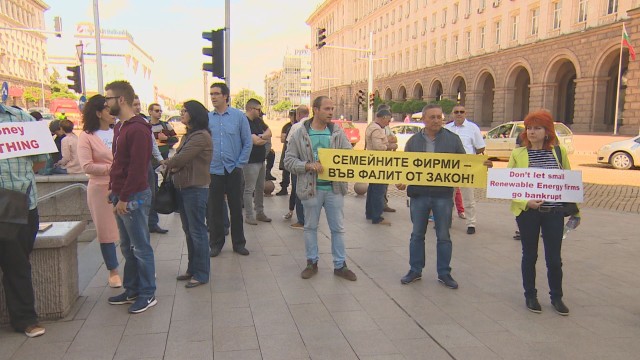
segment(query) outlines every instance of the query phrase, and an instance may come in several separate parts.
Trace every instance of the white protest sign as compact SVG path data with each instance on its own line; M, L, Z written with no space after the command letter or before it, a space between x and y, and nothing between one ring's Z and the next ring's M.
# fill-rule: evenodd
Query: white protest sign
M550 169L526 168L498 169L492 168L488 169L487 188L487 198L510 199L542 200L553 202L574 202L579 203L583 202L583 194L584 190L582 180L582 175L581 171Z
M47 122L41 121L34 122L14 122L0 123L0 159L5 159L33 155L59 152L52 138Z

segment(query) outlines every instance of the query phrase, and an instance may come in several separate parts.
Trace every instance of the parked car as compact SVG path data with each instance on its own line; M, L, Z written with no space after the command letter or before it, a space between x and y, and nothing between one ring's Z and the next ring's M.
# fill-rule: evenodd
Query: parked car
M187 131L186 126L182 123L180 119L182 117L178 116L171 116L166 120L172 127L178 136L180 136L185 135Z
M352 122L347 120L333 119L332 122L339 125L345 133L352 146L355 146L360 140L360 134L359 129L354 126Z
M484 136L486 145L485 154L490 158L505 159L509 159L512 150L516 148L516 139L525 129L523 121L511 121L497 126L488 131ZM556 122L554 125L558 139L560 145L564 146L570 155L574 152L573 133L565 124Z
M640 166L640 136L636 136L636 137L629 139L610 143L603 146L598 150L597 157L597 162L600 163L611 164L614 168L626 170L636 166L636 167Z
M394 125L390 127L391 130L397 138L398 142L397 141L398 146L397 151L404 151L405 146L410 137L421 131L424 127L424 123L404 123L400 124Z

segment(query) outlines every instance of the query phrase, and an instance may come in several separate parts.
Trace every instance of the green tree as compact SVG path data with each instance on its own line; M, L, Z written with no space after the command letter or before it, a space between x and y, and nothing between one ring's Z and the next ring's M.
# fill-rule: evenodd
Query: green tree
M291 101L285 99L279 102L271 108L275 111L278 112L283 112L287 111L293 107L293 105L291 102Z
M432 103L440 105L442 108L444 114L450 114L453 108L457 103L456 101L450 99L444 98L440 99L442 100L430 102Z
M54 68L54 70L50 77L51 95L51 99L64 98L77 99L77 96L69 91L68 86L59 82L60 75Z
M42 92L40 87L25 87L23 95L23 97L25 101L28 105L32 103L36 104L40 102L42 98Z
M234 108L240 109L244 109L246 103L249 99L253 98L259 101L264 105L264 98L258 95L255 91L248 89L241 89L238 93L231 95L231 103Z

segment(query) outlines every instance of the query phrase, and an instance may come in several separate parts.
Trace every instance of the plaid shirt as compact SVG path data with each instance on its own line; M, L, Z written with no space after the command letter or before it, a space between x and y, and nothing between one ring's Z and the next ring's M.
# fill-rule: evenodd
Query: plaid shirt
M47 161L47 154L37 155L29 156L5 159L0 159L0 188L26 193L30 184L32 184L32 188L29 195L29 209L35 209L37 205L37 188L35 180L35 176L32 168L35 162ZM37 121L25 111L20 110L0 104L0 123Z

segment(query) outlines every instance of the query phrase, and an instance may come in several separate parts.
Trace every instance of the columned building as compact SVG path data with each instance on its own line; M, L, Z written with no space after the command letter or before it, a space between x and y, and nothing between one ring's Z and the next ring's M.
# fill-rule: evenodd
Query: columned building
M36 31L29 32L12 30L0 30L0 82L7 82L9 86L9 97L7 101L7 105L17 105L22 107L43 106L42 102L27 104L22 97L26 87L35 87L42 89L49 90L49 80L46 73L46 46L47 36ZM22 28L45 31L44 12L50 8L45 2L37 0L1 0L0 5L0 28Z
M288 100L295 106L302 104L309 105L311 93L311 50L307 49L297 49L292 52L288 53L284 56L282 69L272 72L265 76L265 89L266 105L272 106L283 100Z
M623 134L638 134L640 122L640 64L630 60L628 50L624 48L620 62L622 26L623 22L632 42L640 51L640 0L554 0L550 1L478 0L354 0L327 0L316 9L307 20L315 44L318 29L326 28L327 44L339 47L368 49L370 32L373 38L375 94L384 100L403 101L409 99L419 99L427 102L444 98L458 100L466 106L469 118L484 127L521 119L532 109L547 108L557 121L571 125L572 129L579 132L609 132L613 131L617 89L620 88L619 132ZM367 89L368 61L361 61L366 53L328 47L312 50L313 80L323 77L338 78L331 84L314 80L312 96L331 95L336 105L336 113L357 114L357 91ZM622 63L621 82L618 75Z

